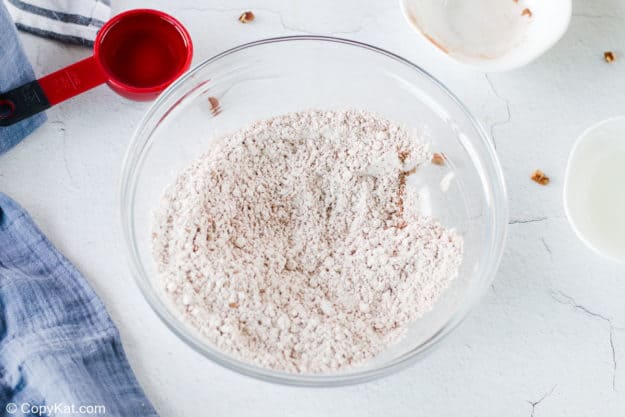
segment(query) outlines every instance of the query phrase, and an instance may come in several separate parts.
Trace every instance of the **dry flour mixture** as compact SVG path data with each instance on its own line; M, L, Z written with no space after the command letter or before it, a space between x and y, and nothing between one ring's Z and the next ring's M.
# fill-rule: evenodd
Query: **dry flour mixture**
M220 139L211 149L188 167L166 191L155 217L153 250L166 294L185 321L198 330L212 345L243 360L276 370L299 373L324 373L363 363L397 341L411 323L429 310L456 275L462 258L462 239L454 231L419 213L417 197L406 185L410 175L417 175L421 165L429 162L430 154L418 137L380 117L361 111L304 111L255 122L250 126Z

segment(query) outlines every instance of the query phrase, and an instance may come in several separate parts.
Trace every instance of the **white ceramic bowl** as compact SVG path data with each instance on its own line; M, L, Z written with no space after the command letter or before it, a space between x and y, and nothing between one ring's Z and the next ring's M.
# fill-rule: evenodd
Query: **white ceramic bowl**
M605 120L590 127L578 138L570 154L565 175L564 196L564 206L567 218L578 237L588 246L599 254L613 260L625 263L625 116Z
M551 48L563 35L568 27L572 12L572 0L400 0L401 9L408 23L421 34L428 43L454 60L486 72L506 71L523 66L534 60Z

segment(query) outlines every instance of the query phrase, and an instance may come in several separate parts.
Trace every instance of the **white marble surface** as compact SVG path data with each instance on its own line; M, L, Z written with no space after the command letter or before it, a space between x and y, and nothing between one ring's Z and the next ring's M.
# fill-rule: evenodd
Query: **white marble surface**
M552 51L528 67L508 73L487 75L453 65L422 43L402 19L395 0L342 1L216 0L149 1L113 0L115 12L136 7L156 7L174 14L187 25L196 43L195 63L237 44L271 36L306 33L334 35L364 41L391 50L421 65L450 87L492 131L510 188L511 222L505 256L491 291L465 322L442 346L424 361L396 375L364 385L334 389L303 389L272 385L235 374L205 360L170 333L143 300L126 267L118 218L118 184L121 161L130 137L147 104L127 102L103 86L50 110L48 124L0 159L0 188L25 206L58 247L84 272L119 326L128 355L141 383L163 417L187 415L236 416L494 416L622 416L625 412L625 267L596 257L575 238L564 217L561 199L563 173L568 152L577 134L598 120L625 112L625 3L621 0L575 1L571 29ZM23 35L24 44L39 76L88 55L88 50ZM553 177L549 187L539 187L527 178L538 167ZM252 25L241 25L236 18L245 9L253 10L258 18ZM618 60L609 66L602 60L603 50L614 50Z

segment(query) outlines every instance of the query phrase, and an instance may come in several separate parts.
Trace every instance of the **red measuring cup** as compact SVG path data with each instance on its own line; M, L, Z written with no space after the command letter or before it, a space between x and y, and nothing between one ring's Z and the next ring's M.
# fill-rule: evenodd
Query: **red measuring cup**
M4 93L0 93L0 126L7 126L40 112L52 106L106 82L118 94L133 100L151 100L189 68L193 52L192 42L188 32L178 20L160 11L148 9L135 9L116 15L101 28L95 40L93 55L58 71Z

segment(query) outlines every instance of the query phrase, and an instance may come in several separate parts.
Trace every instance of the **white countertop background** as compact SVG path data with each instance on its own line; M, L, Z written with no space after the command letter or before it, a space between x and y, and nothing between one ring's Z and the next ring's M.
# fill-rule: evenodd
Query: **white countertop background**
M589 125L607 117L625 113L625 3L621 0L574 1L574 16L567 35L551 51L531 65L509 73L485 75L453 64L421 40L403 20L396 0L289 1L269 0L204 0L160 1L113 0L115 13L135 7L159 8L176 16L188 27L195 44L195 63L238 44L267 37L306 33L332 35L370 43L401 55L423 67L448 86L493 133L508 185L511 213L508 242L503 261L491 290L467 320L426 360L388 378L358 386L329 389L290 388L253 380L215 365L182 343L162 324L144 300L127 269L119 223L118 186L121 161L133 130L149 104L128 102L103 86L49 110L49 123L0 159L0 188L22 204L65 255L79 267L105 303L119 327L128 356L145 390L162 417L199 415L222 416L429 416L495 417L536 416L621 416L625 414L625 267L598 257L577 240L564 217L561 196L566 158L574 140ZM65 45L24 34L24 45L39 77L88 55L89 49ZM537 185L528 179L535 168L543 169L553 180L546 188ZM237 19L242 10L251 10L257 15L253 24L243 25ZM613 50L617 58L613 64L604 63L603 51Z

